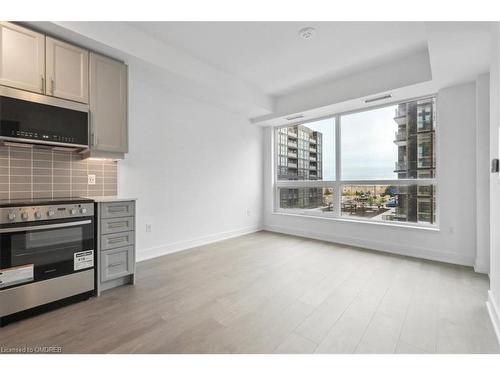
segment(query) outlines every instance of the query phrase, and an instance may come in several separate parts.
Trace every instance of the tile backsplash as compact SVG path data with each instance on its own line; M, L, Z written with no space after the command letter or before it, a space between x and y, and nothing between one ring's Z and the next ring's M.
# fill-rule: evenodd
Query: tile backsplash
M108 196L117 194L117 162L109 160L82 160L78 154L69 152L17 147L4 146L0 145L0 199L75 197L82 196ZM88 174L96 175L96 185L88 185Z

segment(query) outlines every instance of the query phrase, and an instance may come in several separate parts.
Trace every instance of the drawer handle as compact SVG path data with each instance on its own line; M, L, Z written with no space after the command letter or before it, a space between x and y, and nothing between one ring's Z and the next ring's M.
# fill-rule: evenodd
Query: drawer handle
M108 226L108 228L112 229L115 228L123 227L127 226L127 222L123 221L121 222L109 223Z
M127 241L127 237L116 237L118 238L113 238L108 240L108 243L115 243Z
M125 206L121 206L119 207L112 207L108 208L108 211L111 213L113 213L127 211L127 207Z
M108 267L115 267L125 264L125 262L119 262L110 264L109 265Z

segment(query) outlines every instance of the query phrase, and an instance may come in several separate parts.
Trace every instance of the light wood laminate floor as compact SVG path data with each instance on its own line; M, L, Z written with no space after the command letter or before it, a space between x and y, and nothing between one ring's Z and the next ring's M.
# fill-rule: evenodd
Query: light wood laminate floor
M477 274L470 268L392 255L268 232L259 232L139 263L137 285L108 291L102 296L0 328L0 347L32 346L61 346L64 353L498 353L499 349L485 305L488 286L487 277Z

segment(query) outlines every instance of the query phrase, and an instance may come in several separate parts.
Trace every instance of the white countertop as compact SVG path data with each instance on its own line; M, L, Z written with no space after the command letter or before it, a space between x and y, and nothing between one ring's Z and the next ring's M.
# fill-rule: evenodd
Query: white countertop
M86 198L94 200L94 201L99 203L104 202L109 202L128 201L135 201L138 199L133 197L115 196L101 196L99 197L84 197Z

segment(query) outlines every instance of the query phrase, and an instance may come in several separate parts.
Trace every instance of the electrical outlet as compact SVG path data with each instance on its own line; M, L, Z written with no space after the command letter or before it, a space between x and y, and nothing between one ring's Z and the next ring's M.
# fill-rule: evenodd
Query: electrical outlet
M246 210L246 214L249 218L251 215L251 210L249 209Z
M151 224L146 224L146 231L147 233L151 232Z
M88 185L95 185L96 183L96 175L94 174L89 174L88 177Z

